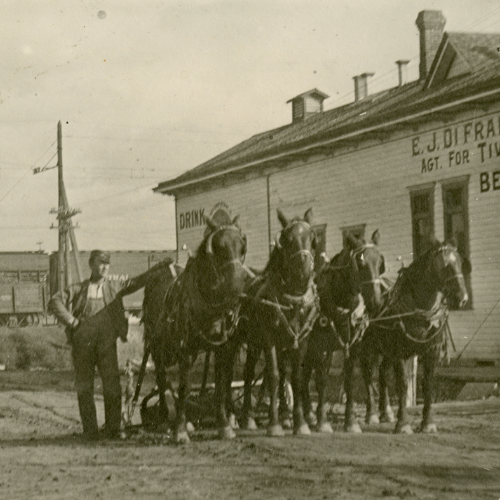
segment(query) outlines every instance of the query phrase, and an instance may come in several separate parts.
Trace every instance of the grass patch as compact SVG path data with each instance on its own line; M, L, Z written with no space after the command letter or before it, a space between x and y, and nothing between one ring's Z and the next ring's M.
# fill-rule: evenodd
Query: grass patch
M63 329L57 326L49 326L45 327L28 327L11 329L7 328L0 328L0 364L4 366L4 370L67 370L72 368L70 349L67 345Z

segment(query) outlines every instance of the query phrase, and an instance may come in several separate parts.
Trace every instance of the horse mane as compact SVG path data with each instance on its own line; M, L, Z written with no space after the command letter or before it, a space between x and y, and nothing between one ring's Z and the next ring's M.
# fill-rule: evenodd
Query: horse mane
M428 249L415 260L406 268L404 268L404 276L409 280L420 279L427 267L429 262L433 255L436 250L443 246L443 243L439 242L438 240L434 240L430 248Z

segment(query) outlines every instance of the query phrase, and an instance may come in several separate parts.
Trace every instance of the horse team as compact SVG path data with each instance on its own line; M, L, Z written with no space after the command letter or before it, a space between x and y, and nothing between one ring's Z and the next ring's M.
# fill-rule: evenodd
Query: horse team
M344 352L345 428L348 432L361 432L354 410L354 365L359 361L367 391L367 421L372 423L393 418L388 396L387 375L390 368L394 369L399 408L395 432L412 433L406 410L406 391L405 360L417 354L423 361L423 387L424 403L421 431L436 432L431 413L433 373L445 339L449 304L463 308L468 300L459 254L452 245L433 241L429 249L408 267L402 269L394 285L386 289L381 276L385 270L383 257L378 247L379 235L377 230L368 243L345 232L343 250L319 269L314 269L317 242L310 208L303 216L289 219L278 209L278 218L282 226L265 269L259 273L244 265L248 242L236 218L220 225L208 219L205 236L195 255L189 258L185 270L176 277L166 272L146 285L144 304L145 357L151 354L155 367L161 417L166 421L169 417L165 394L167 389L166 368L178 364L179 378L173 439L180 443L189 442L186 411L186 403L190 390L190 370L198 352L214 352L216 424L220 438L229 439L235 436L230 416L233 411L231 388L234 362L242 343L248 347L244 371L244 394L239 426L246 429L256 429L251 393L256 364L263 352L265 360L265 383L270 395L268 435L282 437L284 424L291 421L280 388L290 365L293 396L293 413L291 423L294 434L308 435L313 424L319 432L333 432L326 413L325 392L328 371L333 353L340 350ZM309 384L313 372L318 396L316 415L312 411ZM375 384L373 374L380 364L378 389Z

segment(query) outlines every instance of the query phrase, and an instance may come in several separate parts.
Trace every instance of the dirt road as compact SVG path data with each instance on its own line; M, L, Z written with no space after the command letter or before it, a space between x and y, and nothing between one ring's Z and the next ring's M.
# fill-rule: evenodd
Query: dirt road
M250 432L238 431L236 440L228 442L217 441L213 431L198 432L190 445L178 446L171 444L167 435L139 433L125 441L85 443L73 434L80 432L75 394L63 391L54 392L0 391L0 499L106 499L113 500L166 498L171 499L267 499L440 499L500 499L500 399L496 398L476 402L436 404L435 411L439 435L393 436L389 423L379 427L365 427L363 435L349 435L342 432L340 414L333 435L314 434L308 437L267 438L264 431ZM412 411L414 427L418 424L420 407ZM99 400L99 415L102 422L102 401Z

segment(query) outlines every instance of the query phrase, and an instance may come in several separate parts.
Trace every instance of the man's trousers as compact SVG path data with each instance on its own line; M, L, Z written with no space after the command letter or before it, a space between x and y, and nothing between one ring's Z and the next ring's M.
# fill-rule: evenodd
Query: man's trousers
M97 366L101 377L104 400L105 420L105 433L109 438L119 435L121 423L121 390L116 341L116 329L111 317L105 309L94 316L82 320L72 337L72 351L75 373L76 388L81 419L85 436L95 440L98 436L98 427L94 397L94 387L95 367Z

